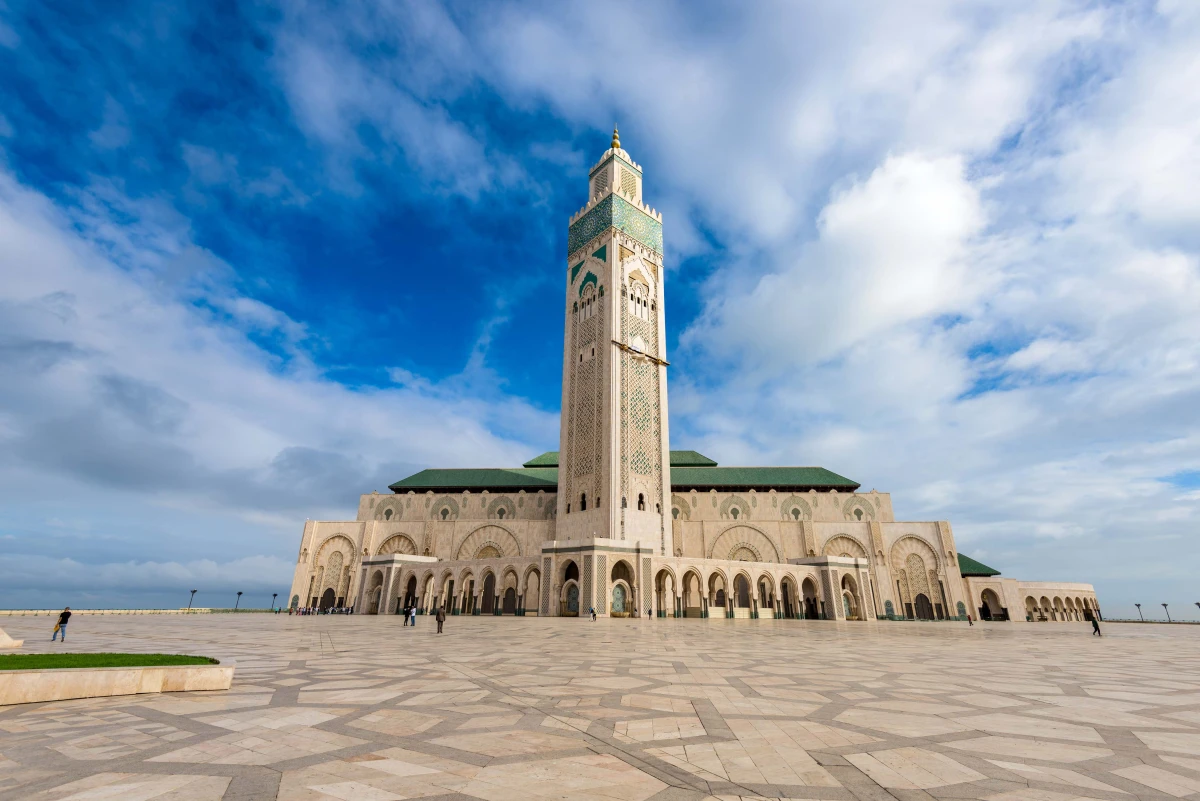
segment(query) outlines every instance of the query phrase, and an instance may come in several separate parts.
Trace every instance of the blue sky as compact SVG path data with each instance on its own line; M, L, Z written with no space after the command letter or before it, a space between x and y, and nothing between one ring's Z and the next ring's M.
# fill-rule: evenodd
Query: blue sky
M819 464L886 492L904 519L950 519L962 550L1019 578L1093 581L1110 613L1133 614L1133 601L1193 608L1200 472L1200 200L1200 15L1190 3L793 4L789 3L206 3L52 4L0 2L0 487L0 554L20 566L0 588L0 605L178 605L194 585L216 606L238 589L257 596L286 591L302 520L347 518L357 497L425 466L512 465L557 444L565 223L586 198L586 168L604 151L613 122L646 173L646 200L664 212L673 445L694 447L724 463Z

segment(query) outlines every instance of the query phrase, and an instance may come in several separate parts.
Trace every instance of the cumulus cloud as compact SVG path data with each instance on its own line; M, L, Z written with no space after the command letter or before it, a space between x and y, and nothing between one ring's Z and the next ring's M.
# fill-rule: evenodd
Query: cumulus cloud
M241 295L215 269L164 283L159 277L172 274L171 261L196 250L183 228L163 228L153 217L116 223L102 212L118 201L105 189L106 201L63 208L0 172L0 325L0 356L7 376L0 390L0 475L6 476L8 501L36 505L39 495L56 497L54 516L20 523L29 535L6 545L7 552L34 555L91 550L84 536L38 537L53 518L92 518L97 526L144 525L147 505L159 516L158 528L180 528L179 512L224 529L254 530L251 522L295 535L306 516L346 517L359 493L381 488L423 465L513 464L536 450L528 438L552 439L558 418L511 398L491 399L485 390L463 395L452 380L384 389L352 389L325 377L303 354L304 329L276 310ZM173 537L153 542L116 539L111 551L139 562L173 553L198 556L219 545L213 540ZM123 496L128 522L89 499L78 506L70 488L101 489ZM254 333L281 329L298 352L293 360L255 344ZM243 541L240 552L278 553L278 541L266 535L259 546ZM509 437L492 434L492 427L513 431L499 416L519 418L524 426ZM257 580L287 584L291 570ZM15 602L6 582L1 603ZM31 498L28 487L42 486Z

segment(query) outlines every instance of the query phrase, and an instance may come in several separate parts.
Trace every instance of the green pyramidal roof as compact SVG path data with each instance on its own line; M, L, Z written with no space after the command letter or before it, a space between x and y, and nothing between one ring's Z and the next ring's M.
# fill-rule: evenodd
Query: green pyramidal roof
M957 556L961 575L965 577L987 577L1000 575L1000 571L983 564L959 552Z
M717 467L717 462L693 450L670 450L670 467ZM523 467L527 468L542 467L559 467L559 451L548 451L524 463Z
M693 450L671 450L670 455L672 491L709 490L732 491L755 489L763 491L774 489L780 491L830 491L852 492L859 488L858 483L820 467L721 467L713 460ZM446 469L426 469L389 486L393 492L437 492L488 491L492 492L537 491L555 491L557 487L559 452L549 451L525 462L522 468Z

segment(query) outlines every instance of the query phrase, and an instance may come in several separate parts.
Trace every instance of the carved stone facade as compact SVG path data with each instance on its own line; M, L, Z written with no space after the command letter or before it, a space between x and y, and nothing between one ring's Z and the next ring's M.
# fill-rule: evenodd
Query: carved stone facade
M724 467L694 451L669 451L662 216L643 203L642 169L622 149L614 131L612 146L589 172L589 203L571 219L567 257L560 448L513 469L425 470L391 485L392 495L362 495L356 521L305 523L290 598L292 606L351 606L364 613L393 613L412 604L424 613L443 605L453 614L501 614L586 617L592 608L598 615L684 617L966 620L966 616L1016 620L1071 620L1100 614L1091 585L1025 584L997 577L996 571L959 555L947 521L898 522L888 493L858 492L859 484L820 467Z

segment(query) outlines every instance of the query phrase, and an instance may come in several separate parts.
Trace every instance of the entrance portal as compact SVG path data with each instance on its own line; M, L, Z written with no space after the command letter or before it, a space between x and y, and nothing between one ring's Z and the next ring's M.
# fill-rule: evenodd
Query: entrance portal
M927 620L934 620L934 611L931 603L929 599L925 594L921 593L916 596L915 601L916 619Z
M319 606L322 611L333 607L336 600L335 592L331 587L322 594Z

